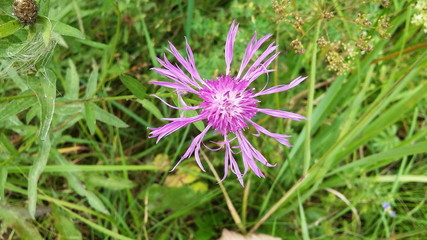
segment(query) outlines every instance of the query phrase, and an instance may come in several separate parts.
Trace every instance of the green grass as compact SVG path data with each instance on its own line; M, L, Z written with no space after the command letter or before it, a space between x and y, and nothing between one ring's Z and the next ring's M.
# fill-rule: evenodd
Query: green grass
M424 29L410 22L420 12L411 1L369 1L356 5L347 1L197 1L168 0L162 1L58 1L38 0L41 16L34 27L21 26L12 15L12 0L0 0L0 239L219 239L224 228L244 234L262 233L286 239L426 239L427 155L427 55ZM176 105L181 104L172 90L151 85L149 81L166 79L148 69L159 66L154 57L162 57L169 40L184 54L187 35L200 75L207 80L225 72L224 45L229 26L234 19L240 24L234 51L233 74L237 73L238 63L255 30L259 36L272 33L282 53L272 65L277 71L254 82L254 88L284 84L299 76L310 76L305 82L287 92L259 97L261 107L295 112L308 117L308 121L294 122L258 114L253 120L270 131L291 135L291 149L265 136L255 137L247 134L249 140L272 163L278 163L274 168L260 168L267 177L263 179L250 172L245 177L245 189L231 173L223 183L217 184L223 173L224 151L212 152L203 148L201 156L206 172L200 171L193 158L182 162L174 172L169 172L204 127L200 122L165 137L157 145L146 127L160 127L166 123L161 117L178 117L180 112L172 110L150 95L155 94ZM297 55L291 45L292 40L300 40L305 53ZM222 141L219 136L209 132L203 142ZM197 104L200 100L188 93L184 97L188 104ZM358 12L367 18L371 24L357 24ZM391 210L383 209L382 202L390 202ZM300 16L304 23L299 27L294 24ZM334 13L330 20L326 19L326 13ZM327 45L318 44L322 36ZM371 45L373 51L365 51Z

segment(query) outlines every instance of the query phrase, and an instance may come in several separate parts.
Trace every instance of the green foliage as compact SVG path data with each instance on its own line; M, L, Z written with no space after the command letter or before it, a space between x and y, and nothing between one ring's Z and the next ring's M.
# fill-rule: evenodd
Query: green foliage
M144 86L136 79L130 76L124 75L120 77L120 79L125 86L129 89L134 96L143 101L146 96L146 90Z
M70 217L69 217L57 208L55 208L53 212L53 217L52 215L54 222L56 230L57 229L60 239L69 240L80 240L82 239L82 235L81 233L73 222Z
M21 240L41 240L43 239L37 229L29 220L30 218L27 212L23 209L15 207L6 206L0 205L0 218L2 221L2 227L7 231L8 229L5 227L9 227L9 231L4 234L7 236L13 236L15 231ZM10 228L12 230L10 233Z
M14 20L10 21L1 25L0 26L0 38L3 38L13 34L22 27L22 24L17 20Z
M425 197L427 142L426 118L427 114L427 61L424 26L412 24L415 12L422 15L416 1L363 1L357 4L346 1L183 1L179 0L151 1L129 1L38 0L39 16L34 26L23 26L12 14L12 0L0 0L0 208L0 238L23 239L218 239L223 229L245 232L255 231L288 239L425 239L427 226ZM158 127L166 123L162 118L180 117L183 111L169 108L150 94L158 96L174 106L184 107L171 89L151 85L149 81L167 81L164 77L148 69L160 66L155 58L166 54L172 63L176 62L165 49L171 41L185 57L185 35L192 48L199 73L205 79L211 79L225 72L224 45L229 26L234 19L240 24L234 50L232 74L236 73L247 45L256 30L259 36L270 33L282 53L272 65L276 71L253 82L254 89L288 83L297 76L309 76L305 83L284 93L260 97L259 107L296 112L310 119L299 123L258 114L254 120L270 131L291 135L292 149L264 136L252 137L253 129L246 130L249 139L276 168L262 168L267 178L261 179L250 173L246 175L243 189L231 174L220 186L211 171L196 170L194 158L185 161L172 173L168 172L184 153L196 135L206 126L200 121L163 139L156 145L146 127ZM224 165L224 153L203 150L220 176ZM209 131L204 143L213 149L222 138ZM188 105L197 105L201 100L190 93L181 93ZM186 111L185 117L197 116L198 111ZM388 202L392 209L384 209L381 202Z

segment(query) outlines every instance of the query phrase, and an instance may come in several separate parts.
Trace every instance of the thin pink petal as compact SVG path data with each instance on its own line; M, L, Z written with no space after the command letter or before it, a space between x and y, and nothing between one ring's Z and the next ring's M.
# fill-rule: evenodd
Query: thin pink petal
M202 81L198 72L195 65L193 55L191 49L188 44L187 40L185 41L187 42L186 46L187 54L188 52L191 56L190 55L190 60L188 61L181 55L174 45L170 42L169 43L170 49L165 49L168 51L174 55L174 56L178 61L187 71L192 77L193 78L199 80L201 83Z
M278 48L278 45L274 45L274 42L267 47L267 48L261 55L261 56L257 58L257 59L251 66L243 77L243 79L248 79L247 77L253 72L258 69L258 68L264 59L266 58ZM266 69L267 66L260 66L265 69Z
M195 81L191 79L186 75L182 69L175 65L170 62L167 58L165 54L164 53L163 60L159 58L156 57L157 61L164 67L163 74L159 72L161 68L154 68L152 69L167 77L175 81L179 81L180 83L190 85L198 89L200 89L201 88L199 84ZM166 72L168 76L165 75Z
M197 68L195 62L193 53L191 48L188 42L188 40L185 36L186 46L186 50L188 57L188 61L190 64L192 69L193 75L193 77L201 83L204 84L204 82L200 76L197 70Z
M286 138L288 138L292 136L275 133L272 133L267 130L261 126L249 119L247 119L248 122L253 125L256 130L268 136L273 138L279 142L280 143L287 146L291 147L290 143L289 142Z
M256 34L255 32L254 36L251 41L248 45L245 51L237 77L238 78L240 78L241 75L253 56L260 47L266 40L272 36L271 34L268 34L264 36L259 40L257 42L256 38Z
M196 117L186 118L179 118L175 119L171 118L166 118L163 120L169 120L174 122L172 122L167 124L162 127L156 128L148 128L151 130L149 138L152 138L157 137L156 143L158 143L160 139L174 132L187 125L204 119L202 116L194 116Z
M268 166L269 167L273 167L277 165L275 165L269 164L265 157L257 150L252 146L243 134L242 132L237 132L239 133L236 133L237 138L242 151L243 160L245 164L247 164L258 177L264 177L263 173L261 171L256 164L257 163L253 160L255 159L264 165Z
M166 105L171 108L181 110L195 110L200 108L199 106L193 107L183 107L185 108L176 107L167 103L167 102L158 96L156 95L149 95L155 97L159 99L161 101Z
M162 86L175 89L175 90L180 91L184 91L191 92L197 94L199 93L195 90L191 88L186 85L182 85L177 83L166 82L160 81L150 81L151 84Z
M285 91L294 87L298 85L303 81L309 77L298 77L289 84L287 85L280 85L270 88L266 90L261 91L255 94L255 97L263 95L266 95L281 92Z
M174 171L177 166L184 160L187 159L193 155L193 152L195 155L195 159L197 163L202 171L206 172L200 160L199 153L200 148L204 137L208 131L211 127L209 124L199 135L195 137L191 144L185 153L171 171Z
M225 134L224 139L225 150L224 165L224 173L223 178L217 183L219 183L226 179L227 178L229 169L235 174L240 184L244 187L243 176L245 175L246 171L242 174L238 165L233 155L233 152L230 143L233 140L228 140L227 136Z
M226 75L229 75L230 73L230 69L233 56L233 51L235 39L237 34L238 28L239 25L234 22L236 21L233 21L231 25L230 29L227 36L225 48L225 53L226 71Z
M269 70L267 68L271 63L280 53L281 52L277 52L274 54L267 60L263 63L258 66L257 67L256 69L245 77L249 82L252 82L257 79L260 75L275 71L274 69Z
M300 121L300 119L308 120L307 119L307 118L298 114L290 112L278 110L268 109L264 109L258 108L259 113L260 112L274 117L291 119L296 121Z

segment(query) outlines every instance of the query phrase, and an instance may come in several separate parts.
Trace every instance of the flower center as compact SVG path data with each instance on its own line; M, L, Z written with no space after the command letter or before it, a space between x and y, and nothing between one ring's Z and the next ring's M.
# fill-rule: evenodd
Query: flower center
M248 126L247 125L244 118L251 118L255 116L257 112L256 106L259 101L254 98L253 89L246 90L250 82L243 80L238 80L230 76L221 76L217 77L217 81L206 81L206 85L205 88L199 91L199 97L205 100L199 105L203 108L201 115L205 116L208 122L216 131L220 132L224 135L230 132L234 133Z

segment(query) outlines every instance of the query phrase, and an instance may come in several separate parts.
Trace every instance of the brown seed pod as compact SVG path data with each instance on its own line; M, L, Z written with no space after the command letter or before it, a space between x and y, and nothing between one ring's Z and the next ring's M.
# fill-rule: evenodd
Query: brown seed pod
M18 19L21 22L26 25L33 25L36 21L36 19L38 15L38 7L35 1L33 0L15 0L13 4L13 8L14 14Z

